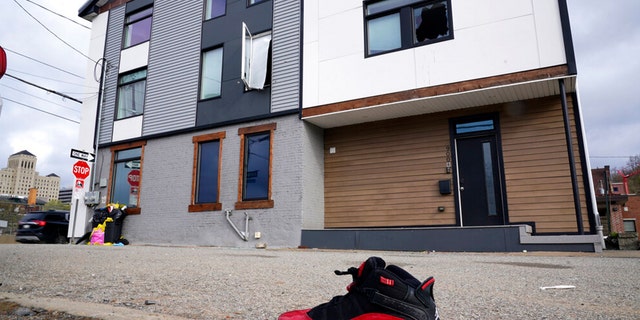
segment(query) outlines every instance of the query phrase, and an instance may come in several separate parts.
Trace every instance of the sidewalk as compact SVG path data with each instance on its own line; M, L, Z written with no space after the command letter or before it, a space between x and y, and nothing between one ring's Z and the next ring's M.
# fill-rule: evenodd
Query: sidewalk
M638 319L640 312L639 283L640 251L606 251L602 253L559 253L555 252L487 253L394 252L268 249L238 249L203 247L169 247L147 246L103 247L80 245L10 245L0 245L0 297L45 308L54 308L74 314L107 319L275 319L284 311L311 307L346 293L345 287L352 279L348 276L335 276L333 271L359 265L366 258L375 255L403 268L421 280L431 275L436 278L435 296L441 319L540 319L545 318L576 319ZM571 285L573 289L540 289L557 285Z

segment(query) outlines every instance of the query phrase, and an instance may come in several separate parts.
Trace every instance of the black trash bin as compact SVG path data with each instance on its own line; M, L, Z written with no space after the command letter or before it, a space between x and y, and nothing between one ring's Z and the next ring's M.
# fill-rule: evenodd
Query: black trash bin
M126 216L125 210L113 208L110 212L108 208L101 208L94 211L93 228L97 227L97 225L106 222L105 224L104 243L116 243L121 242L123 222ZM106 219L111 218L111 221Z

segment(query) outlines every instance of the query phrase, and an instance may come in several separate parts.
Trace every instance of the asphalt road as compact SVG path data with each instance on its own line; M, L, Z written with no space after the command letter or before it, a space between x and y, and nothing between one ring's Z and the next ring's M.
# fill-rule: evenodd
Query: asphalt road
M282 249L238 249L207 247L176 247L135 245L122 247L106 247L82 245L40 245L0 244L0 300L10 301L31 307L63 311L75 315L108 319L275 319L284 311L312 307L344 292L352 277L334 275L333 270L345 270L374 255L403 268L421 280L433 275L436 279L434 292L441 319L640 319L640 251L610 251L602 253L468 253L345 251Z

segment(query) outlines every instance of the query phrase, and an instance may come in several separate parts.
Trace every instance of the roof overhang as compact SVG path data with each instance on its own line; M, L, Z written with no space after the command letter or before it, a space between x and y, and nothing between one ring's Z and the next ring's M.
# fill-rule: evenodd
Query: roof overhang
M91 21L94 17L98 15L99 11L99 8L103 6L110 1L108 0L87 0L80 8L78 12L78 16L86 20Z
M539 76L522 77L523 73L517 73L518 76L508 75L477 80L473 83L469 81L381 96L303 109L302 114L302 119L322 128L331 128L389 119L413 116L510 102L560 95L560 90L559 80L564 80L566 93L576 92L576 75L570 75L565 72L554 71L550 73L535 73Z

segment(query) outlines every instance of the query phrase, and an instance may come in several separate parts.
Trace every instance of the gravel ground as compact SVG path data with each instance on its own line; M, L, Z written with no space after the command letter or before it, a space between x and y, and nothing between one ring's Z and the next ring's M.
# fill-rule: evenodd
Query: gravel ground
M0 244L0 301L11 301L28 307L67 312L74 315L107 319L275 319L283 311L311 307L344 293L351 276L334 276L333 270L357 266L369 256L375 255L403 268L421 280L432 274L436 279L435 296L441 319L640 319L640 252L568 253L498 253L487 254L469 253L349 251L275 249L237 249L206 247L179 247L145 246L105 247L81 245L36 245ZM571 289L540 289L557 285L576 286Z

